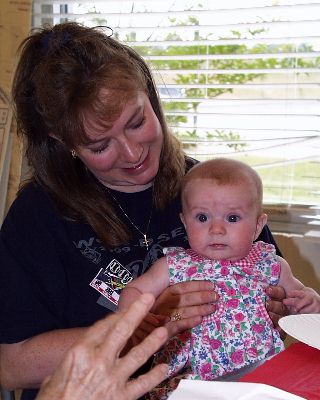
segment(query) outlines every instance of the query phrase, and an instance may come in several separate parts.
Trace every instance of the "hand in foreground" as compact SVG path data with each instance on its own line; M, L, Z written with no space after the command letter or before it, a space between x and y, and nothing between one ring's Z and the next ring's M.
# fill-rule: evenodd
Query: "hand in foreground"
M198 325L202 321L202 317L215 312L216 308L215 304L218 300L218 294L214 292L214 287L212 283L208 281L195 280L180 283L170 286L157 298L152 310L155 314L168 315L172 320L166 324L170 338L180 332Z
M137 345L149 335L152 331L158 327L162 326L171 319L167 316L157 315L149 312L137 328L133 334L130 339L130 344L131 346L135 346Z
M144 294L129 307L128 311L116 313L103 319L92 326L76 344L71 347L63 361L52 376L46 379L42 385L36 400L70 400L74 399L81 400L132 400L137 399L162 381L165 377L167 366L163 364L157 366L144 375L129 381L130 376L153 355L167 339L168 335L166 328L162 327L156 329L137 346L132 348L124 357L119 358L119 354L129 338L153 305L154 299L151 294Z
M278 322L280 318L289 314L289 310L283 302L286 296L284 288L280 286L269 286L266 290L267 295L271 298L267 300L266 308L275 328L278 330L283 341L286 337L286 334L279 326Z

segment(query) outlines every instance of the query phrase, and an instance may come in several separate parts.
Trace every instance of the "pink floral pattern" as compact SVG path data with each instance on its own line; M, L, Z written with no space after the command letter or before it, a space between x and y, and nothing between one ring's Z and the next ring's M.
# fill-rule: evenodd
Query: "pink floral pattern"
M185 281L207 279L213 282L220 297L218 308L216 312L204 318L201 324L190 330L174 337L168 343L156 356L155 363L160 363L164 362L169 364L168 380L150 393L150 399L165 399L176 386L181 378L211 380L263 359L269 358L283 350L283 343L278 333L275 329L265 308L266 297L265 290L267 286L277 284L279 279L280 265L275 254L274 246L261 242L256 242L253 246L248 256L236 262L232 262L225 260L219 261L204 259L190 249L174 248L164 249L169 267L170 284Z

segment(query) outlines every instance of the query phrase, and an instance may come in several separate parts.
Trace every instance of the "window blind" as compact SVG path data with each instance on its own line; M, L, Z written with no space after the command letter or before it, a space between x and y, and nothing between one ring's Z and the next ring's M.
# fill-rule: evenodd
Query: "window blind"
M33 24L36 28L46 23L54 24L67 20L74 20L89 26L104 25L112 28L115 37L136 49L147 61L153 70L168 122L172 130L181 140L187 153L200 160L216 156L235 157L252 165L262 176L265 189L264 202L275 204L319 204L320 185L320 1L292 0L242 0L188 1L158 0L48 1L34 0Z

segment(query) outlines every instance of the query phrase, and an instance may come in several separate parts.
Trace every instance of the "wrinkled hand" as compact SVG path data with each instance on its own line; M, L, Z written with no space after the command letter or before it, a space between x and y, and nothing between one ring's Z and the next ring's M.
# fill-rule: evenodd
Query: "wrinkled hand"
M320 313L320 297L318 293L313 289L309 287L305 287L299 290L294 290L287 293L287 298L283 300L284 304L290 309L290 314L305 313Z
M198 325L202 321L202 317L210 314L216 310L216 307L214 303L218 301L218 294L214 292L214 287L212 283L208 281L193 280L193 281L183 282L170 286L157 298L152 310L155 314L165 315L172 317L178 313L181 318L181 320L171 321L166 324L170 338L180 332Z
M167 369L166 365L158 365L147 373L133 380L129 380L130 376L154 354L167 339L168 335L166 328L162 327L156 329L137 346L132 348L124 357L120 358L119 354L129 338L145 316L153 304L155 298L150 294L144 294L129 307L128 311L116 313L96 323L85 333L81 340L71 347L62 363L53 375L45 380L38 395L36 400L102 400L134 400L141 396L158 384L164 379Z
M130 339L132 347L137 345L148 336L151 332L158 327L163 326L165 323L170 321L170 318L168 316L158 315L149 312L134 332Z
M281 339L283 340L286 338L286 334L280 327L278 322L280 318L289 314L289 310L283 302L283 301L286 296L284 288L280 286L269 286L266 290L267 295L271 298L267 300L266 307L269 315L273 323L275 328L279 331Z

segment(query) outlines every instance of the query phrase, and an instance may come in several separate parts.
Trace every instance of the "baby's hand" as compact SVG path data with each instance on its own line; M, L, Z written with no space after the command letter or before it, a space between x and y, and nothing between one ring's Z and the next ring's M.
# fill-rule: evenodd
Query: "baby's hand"
M313 289L309 287L304 287L303 289L297 290L293 290L287 293L287 298L283 300L284 304L289 307L290 313L291 314L314 313L320 313L320 295Z
M170 317L162 315L157 315L152 313L148 313L144 319L135 331L132 336L131 339L134 346L138 345L141 341L145 338L156 328L162 326L166 323L170 321Z

